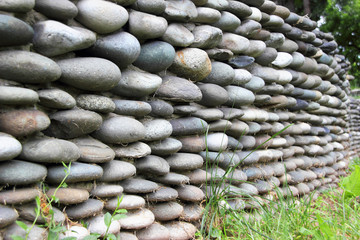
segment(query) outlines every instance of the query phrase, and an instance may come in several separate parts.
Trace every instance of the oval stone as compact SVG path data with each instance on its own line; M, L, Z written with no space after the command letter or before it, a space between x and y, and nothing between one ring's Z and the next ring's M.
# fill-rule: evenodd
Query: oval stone
M200 155L196 154L188 153L176 153L172 155L166 158L166 159L169 164L171 170L177 171L181 171L192 170L202 167L203 163L203 159Z
M170 120L173 130L172 135L176 136L193 135L198 134L202 134L206 132L206 129L208 125L205 121L199 118L195 117L189 117L185 118L181 118L175 119Z
M94 163L99 163L106 162L110 161L114 159L115 155L114 151L108 146L97 140L90 137L91 136L88 136L84 137L78 138L71 140L71 141L76 144L80 151L80 157L78 160L83 162Z
M14 239L11 237L14 235L19 236L25 239L26 237L26 231L17 224L15 223L12 224L6 228L6 230L4 233L4 240L10 240ZM41 228L37 225L35 224L28 234L28 239L41 239L45 237L46 239L48 236L47 229L43 228ZM29 229L32 225L32 222L30 222L24 221L24 222L27 226Z
M154 14L159 15L165 11L166 5L165 1L163 0L155 0L150 2L146 0L137 0L132 6L132 8L143 12L146 12Z
M139 240L166 240L170 239L170 234L168 229L162 225L158 223L155 222L148 227L144 229L142 229L136 232L136 235Z
M31 139L23 144L23 150L20 157L27 160L42 163L62 163L60 162L68 163L77 160L80 156L80 151L78 147L73 143L62 139L46 138L39 139L33 138L35 139Z
M120 219L119 222L121 225L122 229L135 229L133 230L141 229L145 228L149 226L155 221L155 217L153 213L149 210L145 208L141 208L141 209L129 212L126 214L126 218Z
M39 54L31 52L15 50L10 50L6 51L0 51L0 78L17 81L23 83L45 83L53 81L59 79L62 73L61 68L52 60Z
M175 58L175 50L173 46L168 43L160 41L153 41L155 42L146 43L141 46L141 51L139 56L133 64L143 70L153 73L160 72L166 69L171 66Z
M78 106L86 110L98 112L103 113L109 113L114 111L115 109L115 103L109 98L104 96L88 94L81 94L76 98L76 102Z
M60 0L55 3L54 1L48 0L36 0L35 3L35 10L39 12L52 19L54 19L62 21L74 18L78 14L78 10L75 4L74 5L71 1L65 0Z
M34 203L29 203L31 204L22 205L17 207L17 209L21 218L30 221L35 222L39 224L43 224L46 222L46 218L41 215L38 218L35 210L38 206ZM65 215L57 208L53 206L52 207L53 215L50 217L52 217L52 221L56 224L63 224L65 220Z
M149 114L151 111L151 105L145 102L140 101L126 100L112 100L115 104L115 108L114 112L120 115L128 115L138 117L142 117Z
M186 47L190 45L194 42L194 37L190 30L181 24L177 23L170 23L166 31L162 37L162 41L163 40L171 44L172 46L177 47Z
M241 20L235 15L231 13L226 11L222 11L221 14L221 18L216 22L212 24L212 25L221 29L222 31L227 32L231 32L235 31L235 29L239 27L241 23Z
M223 48L231 50L234 54L240 54L246 51L246 50L250 45L250 41L246 38L236 34L230 33L224 33L223 36L222 41L218 46L219 48ZM234 2L236 1L231 1Z
M170 239L178 240L183 239L191 239L195 237L195 232L196 234L197 229L193 224L185 222L179 221L172 221L164 224L163 225L169 230L170 234Z
M172 65L170 66L169 70L177 74L178 76L193 80L194 81L201 81L210 74L212 68L211 66L211 62L206 52L200 49L196 48L186 48L176 52L176 56L174 61Z
M123 193L123 189L120 185L104 184L98 184L91 190L90 194L93 196L100 198L106 198L119 196Z
M71 188L58 188L55 195L55 188L51 188L46 192L47 196L51 198L53 195L58 198L60 203L65 205L69 205L81 203L87 201L89 197L89 193L87 190Z
M123 187L125 192L129 193L133 193L137 194L142 193L148 193L153 192L158 189L159 189L160 186L156 183L148 180L137 178L132 178L124 180L120 183Z
M67 92L60 89L52 88L53 89L48 89L38 90L38 93L40 100L39 104L46 107L50 108L61 109L69 109L73 108L76 104L74 97L73 97L68 93Z
M122 117L113 117L103 121L103 123L98 130L93 133L92 136L98 139L103 142L108 143L128 143L137 141L143 139L145 135L145 129L143 125L138 121L132 118L126 117Z
M145 206L145 199L139 196L135 195L123 195L120 203L118 206L118 198L119 196L115 198L113 198L106 202L105 207L107 209L113 211L117 208L120 209L124 209L128 210L137 209L141 208Z
M0 203L5 205L9 205L16 204L16 205L26 203L32 201L36 200L35 199L39 194L39 190L35 188L19 188L15 190L2 190L0 193Z
M135 97L143 97L153 93L159 88L162 83L162 79L157 75L146 72L139 69L135 67L130 67L123 71L121 78L117 86L112 89L112 93L122 96L134 98Z
M8 86L0 86L0 93L1 91L0 100L0 104L9 105L30 105L34 104L39 101L39 97L37 93L34 91L30 89L18 87Z
M227 86L224 88L228 91L229 97L229 99L227 103L228 106L239 107L248 105L252 104L255 100L255 95L250 91L244 88L235 86Z
M65 239L69 237L73 237L77 239L83 239L88 236L90 235L90 231L86 228L81 226L70 226L66 231L59 234L59 240L61 240Z
M192 32L194 36L194 40L190 47L205 49L210 49L215 47L221 42L223 33L222 33L221 29L207 25L199 25L201 26L196 26Z
M144 157L150 154L151 154L151 149L148 144L146 144L142 142L137 142L129 144L128 144L125 146L114 146L111 148L115 151L116 157L122 158L120 157L131 158L139 158Z
M20 154L22 150L22 146L20 142L16 139L10 135L3 133L0 132L0 147L1 145L0 154L0 161L10 160L14 158Z
M103 176L98 180L104 182L108 182L119 181L128 178L136 174L136 169L134 165L130 163L123 161L116 160L112 160L112 161L102 164L101 166L103 169Z
M19 216L16 210L10 207L0 205L0 227L1 229L11 224L16 221L16 220Z
M139 39L148 39L159 38L163 36L168 26L168 24L165 18L156 16L151 14L140 12L132 10L130 13L129 18L129 32L135 36Z
M115 87L118 83L121 77L121 73L119 68L115 64L110 61L101 58L87 57L82 57L80 58L65 59L57 62L62 70L60 81L77 88L85 90L94 91L106 91L111 89Z
M146 200L153 202L165 202L174 200L178 197L178 193L175 189L168 187L162 186L162 187L155 191L146 195Z
M175 189L177 190L179 195L178 198L183 201L197 202L202 201L205 197L205 195L201 189L195 186L189 185L185 185L177 188Z
M2 36L0 40L0 46L8 46L23 45L28 43L31 42L32 38L33 38L34 32L31 26L17 18L10 16L1 14L0 17L0 35Z
M173 76L165 76L163 79L162 83L158 90L156 91L155 96L156 96L162 99L169 100L177 102L190 102L197 101L201 100L202 96L202 94L200 90L195 84L190 81L186 80L186 79Z
M164 139L168 137L172 134L172 126L169 121L168 121L164 119L156 119L152 120L145 120L142 122L145 128L145 134L144 141L154 141Z
M87 181L91 181L100 178L103 174L103 169L99 166L90 164L75 162L73 163L72 163L69 169L68 169L61 165L57 166L52 166L48 167L48 172L46 180L47 182L55 184L59 184L60 183L66 178L65 182L68 183L82 182Z
M110 60L121 68L125 68L136 60L140 53L141 47L140 49L140 44L136 37L127 32L120 31L110 35L103 36L98 38L94 45L89 50L90 53L96 56L105 58Z
M160 221L167 221L175 219L179 217L183 212L183 206L176 202L168 202L164 203L161 203L151 206L150 209L153 213L155 217L155 220Z
M38 182L44 179L47 174L47 169L43 166L38 164L17 160L12 160L8 161L0 162L0 184L7 185L26 185Z
M153 180L157 182L169 185L181 185L188 184L190 180L188 179L190 178L186 176L181 174L170 172L165 175L161 176L152 177Z
M176 22L188 22L192 20L198 16L198 12L197 11L196 6L193 2L189 0L185 0L181 2L175 1L166 1L166 8L164 13L163 14L167 20L168 20Z
M202 95L202 98L198 103L205 106L209 107L213 107L221 105L227 102L229 97L227 91L223 88L222 87L217 85L217 84L208 83L206 84L199 84L198 86L201 91Z
M98 114L90 111L76 109L60 111L50 115L51 122L50 127L46 129L45 133L50 136L67 139L74 138L90 133L96 130L101 126L102 122L102 117Z
M220 19L221 15L221 13L217 10L211 8L205 7L197 7L198 16L192 21L200 23L206 23L210 24L216 22ZM201 5L205 4L201 2L203 1L201 0L197 3L195 2L196 5ZM206 1L208 0L204 1L203 2L208 2Z
M104 237L104 236L106 233L115 234L119 233L121 224L120 225L119 221L111 221L109 226L105 225L105 219L104 215L101 214L88 219L87 222L88 227L87 227L90 232L90 233L99 234L100 234L100 237Z
M152 116L159 117L169 117L173 114L174 110L173 106L169 103L165 101L161 100L154 100L148 102L151 106L151 111L150 115Z
M170 169L168 162L164 159L160 157L153 155L149 155L145 157L135 161L135 165L138 172L147 174L156 175L164 175L168 173L169 173Z
M34 25L34 29L35 33L33 40L34 49L39 53L46 56L51 57L63 54L70 52L87 48L94 44L96 40L96 36L95 33L83 28L70 27L66 25L56 21L50 20L38 22Z
M159 141L152 142L148 143L149 147L151 148L151 152L156 155L160 156L164 156L173 154L177 152L181 149L182 145L182 144L179 140L172 138L166 138L166 139Z
M235 76L235 73L233 68L227 64L221 62L217 62L215 61L211 63L211 71L209 75L204 79L201 81L203 82L216 84L221 86L225 86L230 84L232 83Z
M79 12L76 18L79 22L87 27L92 30L100 34L107 34L115 31L120 29L128 21L129 15L126 9L114 3L106 1L98 0L82 0L77 3L77 7Z

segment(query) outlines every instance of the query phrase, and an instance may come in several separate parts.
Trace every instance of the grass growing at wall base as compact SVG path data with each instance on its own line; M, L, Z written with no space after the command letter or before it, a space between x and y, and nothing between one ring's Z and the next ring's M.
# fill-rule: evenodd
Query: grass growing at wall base
M205 209L207 213L202 221L206 223L205 227L197 232L197 239L277 239L281 240L292 239L322 239L326 240L349 239L360 239L360 168L358 158L350 168L352 173L348 177L341 179L339 188L330 188L323 192L314 192L307 196L301 198L295 197L289 197L285 198L279 190L275 189L274 199L260 199L249 196L253 202L262 201L262 205L258 204L259 208L251 211L237 210L228 207L226 203L228 196L224 195L220 195L208 200Z

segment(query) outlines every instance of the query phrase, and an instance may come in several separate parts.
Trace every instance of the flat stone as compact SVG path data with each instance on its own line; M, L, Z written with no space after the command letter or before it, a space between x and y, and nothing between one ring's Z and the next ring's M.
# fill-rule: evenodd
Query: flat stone
M186 153L176 153L166 158L170 166L170 169L175 171L180 170L178 171L187 170L193 170L199 168L203 165L203 159L200 155L196 154Z
M217 85L217 84L208 83L206 84L199 84L198 86L201 91L202 95L202 99L198 102L202 105L209 107L213 107L221 105L228 101L228 95L227 91L223 88Z
M0 99L0 104L9 105L32 105L39 101L39 97L37 93L33 90L19 87L5 86L0 86L0 90L1 94Z
M241 22L241 20L235 15L231 13L226 11L223 11L222 10L220 19L216 22L212 24L212 25L221 29L222 31L227 32L232 32L240 26Z
M246 67L250 65L255 61L254 57L248 56L246 56L251 54L245 54L247 55L237 56L236 56L232 58L228 61L230 65L236 68L242 68Z
M218 46L219 48L223 48L231 50L234 54L240 54L244 52L250 45L250 41L246 38L236 34L230 33L224 33L223 36L222 41ZM236 1L231 1L234 2Z
M93 196L101 198L106 198L119 196L123 193L123 189L120 185L112 184L98 184L91 190L90 194Z
M5 133L0 133L0 145L2 146L0 150L0 161L10 160L14 158L20 154L22 150L22 146L20 142L12 136Z
M78 13L75 19L90 29L100 34L107 34L118 30L125 25L129 18L129 15L125 8L114 3L106 1L96 0L82 0L77 3Z
M162 225L158 223L155 222L148 227L144 229L142 229L136 232L136 235L139 240L166 240L170 239L170 233L168 229Z
M224 10L229 6L228 1L224 0L208 0L205 4L204 6L210 7L218 10Z
M59 235L59 240L66 239L64 238L71 237L75 237L77 239L82 239L90 235L90 231L86 228L81 226L72 226L64 232Z
M195 5L192 1L188 0L185 0L181 2L176 1L172 0L168 0L170 1L166 1L166 8L163 14L164 17L168 20L176 22L188 22L194 19L198 16L198 13Z
M135 36L139 39L150 39L159 38L163 36L168 26L168 24L165 18L156 16L151 14L140 12L132 10L130 13L129 18L129 32Z
M190 183L196 185L200 185L204 183L209 182L211 179L211 175L209 174L204 170L200 169L197 169L187 174L190 180Z
M53 81L59 79L62 72L60 67L52 60L39 54L31 52L15 50L8 50L6 51L1 51L0 56L0 78L16 81L22 83L45 83Z
M251 8L244 3L236 1L229 1L229 5L227 8L227 10L231 12L241 19L249 16L253 13L252 12Z
M17 211L18 211L21 218L30 221L35 222L39 224L43 224L46 222L46 218L41 215L38 218L35 210L37 206L36 205L35 203L29 203L31 204L22 205L17 207ZM59 224L63 224L65 220L65 216L59 209L52 206L51 209L53 213L52 219L54 223Z
M67 139L74 138L90 133L96 130L100 127L102 123L102 119L100 115L96 113L90 111L75 109L71 110L59 111L50 115L51 125L45 131L46 134L54 137Z
M0 162L0 184L9 185L26 185L38 182L44 179L47 173L46 167L38 164L17 160L11 160L9 161Z
M142 142L136 142L134 143L129 144L126 146L120 146L120 145L112 147L113 151L115 151L116 157L122 158L120 157L131 158L139 158L144 157L152 153L150 146L149 145Z
M112 93L122 96L135 98L133 97L143 97L153 93L159 88L162 83L162 79L157 75L146 72L139 69L135 67L130 67L125 70L122 73L121 79L116 87L112 89Z
M199 188L195 186L189 185L184 185L186 186L181 186L176 188L176 191L177 189L179 195L178 198L183 201L198 202L202 201L205 197L205 196L202 190Z
M212 68L210 59L205 51L197 48L186 48L176 52L176 56L173 64L168 69L181 77L188 78L194 81L201 81L210 74Z
M122 229L131 229L136 230L145 228L149 226L155 221L155 217L153 213L149 210L145 208L141 208L141 209L128 212L126 218L120 219L119 222L121 225Z
M170 120L171 126L172 124L173 130L172 135L178 136L183 135L188 135L199 134L204 133L206 129L208 124L203 120L199 118L193 117L189 117L187 118L181 118Z
M188 136L178 137L178 139L182 144L182 146L181 151L184 152L199 153L198 152L205 150L206 147L205 142L205 141L202 137L195 135L191 136Z
M160 186L156 183L148 180L136 178L132 178L124 180L120 183L126 193L133 193L137 194L142 193L147 193L152 192L158 189L159 187Z
M151 110L150 114L151 116L160 117L169 117L173 114L174 110L173 106L167 102L162 100L153 100L148 102L151 106Z
M190 114L193 116L198 117L205 120L206 121L215 121L220 119L223 118L224 115L223 112L216 108L207 108L205 109L200 109L195 112L196 113Z
M265 42L266 46L268 47L275 48L275 49L279 48L284 44L285 40L285 36L281 33L278 33L274 32L270 34L270 39L266 41Z
M288 53L282 52L278 52L278 54L276 58L272 63L274 65L281 68L284 68L292 63L293 59L292 55L291 55Z
M92 57L78 57L80 58L65 59L57 62L62 70L62 74L59 80L64 83L83 90L94 91L107 91L113 88L118 84L121 77L121 73L119 68L113 63L105 59Z
M115 104L115 108L114 112L120 115L128 115L137 117L141 117L147 115L151 112L151 108L150 104L146 103L147 102L128 100L115 100L113 101Z
M188 184L190 180L189 179L187 176L181 174L170 172L162 176L151 177L154 181L168 185L181 185Z
M250 91L244 88L235 86L226 86L225 89L227 90L229 95L229 99L227 103L228 106L239 107L248 105L252 104L255 100L255 98L254 94Z
M164 156L173 154L177 152L181 149L182 145L182 144L179 140L172 138L166 138L166 139L159 141L152 142L148 143L148 144L151 149L151 153L156 154L154 155Z
M52 19L54 19L62 21L74 18L78 14L78 10L75 4L68 0L61 0L59 1L55 4L53 1L49 0L38 0L36 1L35 2L35 10L39 12Z
M185 222L179 221L171 221L173 222L168 222L164 224L163 225L169 230L170 234L170 239L179 240L190 239L195 237L195 232L196 234L197 229L193 224Z
M235 138L239 138L248 133L249 131L249 127L245 122L235 119L230 123L232 123L231 127L226 132L227 135ZM231 140L229 140L228 145L231 146ZM238 143L237 141L235 144L235 148L238 144ZM242 144L242 142L240 146L244 145Z
M96 40L96 35L92 32L86 29L82 28L74 27L70 27L66 25L56 21L50 20L38 22L34 25L34 30L35 34L33 40L34 49L39 53L46 56L51 57L63 54L70 52L87 48L94 44Z
M278 54L275 48L270 47L266 47L266 48L262 53L262 54L256 57L255 60L258 63L264 66L266 66L273 62L277 57Z
M106 232L112 234L116 234L120 232L120 227L121 225L119 221L111 221L111 223L109 227L105 225L104 220L104 215L98 215L93 217L92 217L87 220L87 225L88 225L87 229L92 233L100 234L100 237L104 237Z
M12 16L4 15L0 15L0 32L2 37L0 41L0 46L8 46L23 45L28 43L31 42L32 38L33 38L34 32L31 26L24 22ZM1 4L0 7L1 9Z
M87 190L70 188L59 188L56 192L55 197L58 198L60 203L66 205L71 205L81 203L87 201L89 198L89 193ZM47 196L51 198L52 195L54 195L56 189L55 188L51 188L46 192Z
M204 211L203 207L202 207L197 204L191 203L184 205L184 210L181 216L181 219L187 221L191 222L200 220L202 218L203 212Z
M92 94L82 94L77 96L76 101L77 106L78 106L86 110L102 113L107 113L114 112L115 108L115 104L110 98L103 96Z
M252 78L252 74L248 71L244 69L234 69L235 75L232 84L235 85L242 85L248 83Z
M105 58L110 60L121 68L125 68L136 60L140 53L141 49L140 44L136 37L127 32L120 31L110 35L103 36L98 38L94 45L89 50L90 53L96 56Z
M185 104L183 105L178 105L174 106L174 113L182 116L182 115L186 116L190 114L194 113L198 110L199 110L200 107L198 106Z
M130 232L122 231L116 235L118 237L123 240L138 240L137 236L136 236L134 232L134 234Z
M206 144L207 142L207 147L209 151L222 151L226 149L228 144L228 138L226 134L222 133L211 133L207 135Z
M18 1L14 1L8 2L9 1L3 2L1 2L0 7L1 10L6 11L13 12L17 12L24 13L29 11L34 8L35 2L34 0L16 0Z
M187 47L191 45L194 41L195 40L194 36L191 31L181 24L177 23L170 23L163 36L162 35L162 40L163 40L171 44L172 46L177 47Z
M115 211L116 208L121 209L131 210L134 209L139 209L145 206L145 199L139 196L133 195L123 195L120 203L118 206L118 197L108 200L105 205L105 208L112 211Z
M223 34L221 29L207 25L199 25L201 26L196 26L194 30L192 32L194 36L194 40L190 47L205 49L210 49L215 47L221 42ZM215 11L217 10L212 10Z
M172 134L172 126L169 121L168 121L164 119L154 119L152 120L146 120L142 121L143 124L145 128L145 134L144 141L154 141L164 139L168 137Z
M101 166L103 169L103 176L98 180L104 182L108 182L119 181L128 178L136 174L136 169L134 165L130 163L123 161L116 160L112 160L112 161L102 164Z
M257 189L254 185L247 183L243 183L238 186L242 189L241 190L242 194L245 196L250 196L248 195L252 196L257 195L259 194Z
M146 200L153 202L165 202L174 200L178 197L178 193L175 189L168 187L162 187L157 190L153 192L146 195Z
M13 235L18 236L19 236L25 239L26 235L26 231L17 224L14 222L13 224L9 225L4 233L4 240L11 240ZM38 239L47 238L48 236L47 230L44 228L42 228L35 224L28 234L28 239ZM29 228L32 226L32 222L24 221L23 221Z
M165 11L166 5L165 1L163 0L156 0L151 2L144 0L137 0L139 1L135 1L135 2L132 6L132 8L138 10L142 12L145 12L157 15L159 15Z
M3 228L11 224L16 221L16 220L19 216L16 210L12 208L6 206L0 205L0 228Z
M249 55L251 57L256 57L261 55L266 49L266 45L263 41L259 40L250 40L250 44L248 48L246 49L244 53L245 55Z
M66 178L65 182L68 183L80 182L87 181L91 181L97 179L99 179L103 174L103 170L100 166L89 164L77 162L75 162L71 164L70 170L68 170L63 166L52 166L48 167L48 172L46 180L47 182L55 184L59 184L60 183ZM67 176L66 171L68 171L68 175Z
M9 190L2 190L0 193L0 203L6 205L10 205L17 204L15 205L26 203L35 200L35 199L39 194L39 190L35 188L17 188L19 189Z
M153 73L160 72L166 69L171 66L175 58L175 51L174 47L170 44L166 42L158 41L146 43L141 46L141 51L139 56L133 64L143 70Z
M163 203L159 203L150 207L150 209L153 213L156 221L166 221L173 220L180 217L183 211L183 206L176 202L167 202Z
M155 94L155 96L162 99L167 100L178 102L190 102L197 101L201 100L202 96L202 94L200 90L195 84L190 81L186 80L186 79L173 76L165 76L163 79L161 86L159 87Z
M145 135L145 129L143 125L138 121L132 118L126 117L116 116L103 121L103 123L98 130L93 133L92 136L98 139L103 142L108 143L128 143L137 141L143 139Z
M216 84L221 86L225 86L231 84L233 81L235 74L234 69L230 66L227 64L221 62L213 61L215 62L211 62L211 71L209 75L206 78L202 80L202 82Z
M249 82L243 85L243 87L255 93L261 90L265 85L265 81L261 78L254 76L253 76Z
M222 49L215 48L211 49L207 49L206 51L209 57L212 59L219 61L226 61L230 59L234 55L233 52L227 49Z
M65 91L55 88L51 88L53 89L46 89L38 90L37 94L38 93L40 101L39 104L46 107L50 108L61 109L69 109L73 108L76 104L75 98Z
M135 166L138 172L146 174L163 175L169 173L170 169L168 162L164 159L160 157L153 155L149 155L145 157L135 161Z

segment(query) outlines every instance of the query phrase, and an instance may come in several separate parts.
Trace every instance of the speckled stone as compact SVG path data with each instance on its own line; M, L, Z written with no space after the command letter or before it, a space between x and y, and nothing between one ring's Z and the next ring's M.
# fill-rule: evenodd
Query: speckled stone
M70 94L63 90L55 88L51 88L53 89L48 89L38 90L37 94L38 93L40 101L39 104L46 107L50 108L59 109L69 109L73 108L76 104L75 98L70 95Z
M171 135L173 130L171 125L170 122L164 119L154 119L152 120L146 120L142 121L143 124L145 128L145 134L144 141L154 141L164 139L170 136Z
M194 237L197 230L195 226L193 224L185 222L179 221L173 221L162 224L169 230L170 234L170 239L179 240L195 238Z
M129 29L130 33L137 37L139 39L150 39L159 38L163 36L168 26L168 24L165 18L156 16L151 14L140 12L132 10L130 13L129 18Z
M121 186L123 186L125 192L128 193L132 193L136 194L143 193L147 193L152 192L158 189L159 189L160 186L156 183L148 180L137 178L130 178L120 182Z
M2 190L0 193L0 203L6 205L10 205L17 204L15 205L26 203L35 200L35 199L39 194L39 190L35 188L17 188L19 189L11 190Z
M136 235L139 240L166 240L170 239L170 234L168 229L162 225L158 223L153 223L148 227L144 229L142 229L136 232Z
M49 0L36 0L34 9L39 12L50 18L58 20L66 20L74 18L78 13L78 10L75 4L68 0L60 0L55 3L53 1Z
M194 40L194 36L191 31L181 24L177 23L170 23L163 36L162 35L162 40L163 40L169 43L175 47L187 47L193 43L195 39Z
M168 162L164 159L155 155L149 155L145 157L135 161L135 166L138 172L146 174L164 175L168 173L169 173L170 169Z
M203 78L202 82L216 84L221 86L225 86L230 84L232 83L235 76L235 73L233 68L227 64L221 62L213 61L215 62L211 62L211 71L209 75L204 79Z
M0 205L0 228L3 228L11 224L16 221L16 220L19 216L16 210L12 208L6 206Z
M148 155L152 152L150 147L148 144L141 142L137 142L129 144L128 144L125 146L119 146L121 145L113 146L112 148L114 152L115 150L116 157L135 158L139 158L144 157Z
M203 164L203 159L200 155L196 154L186 153L176 153L166 158L170 166L170 169L176 171L193 170L198 168L202 166Z
M74 143L64 140L60 139L48 138L42 138L38 139L34 138L35 139L31 139L23 144L23 150L20 156L22 158L31 161L43 163L59 163L63 162L67 163L69 162L76 161L80 156L80 151L78 147Z
M105 205L105 208L109 210L114 211L117 207L117 205L119 209L125 209L130 210L135 209L139 209L145 206L145 199L140 196L134 195L124 195L120 197L122 197L122 202L121 200L119 207L118 204L118 198L119 196L115 198L113 198L107 201Z
M0 150L0 161L10 160L14 158L20 154L22 150L22 146L20 142L12 136L5 133L0 133L0 145L2 146Z
M169 20L177 22L186 22L190 21L198 16L198 13L195 5L193 2L189 0L185 0L181 2L176 1L172 0L168 0L170 1L166 1L166 8L163 14L166 19Z
M12 80L23 83L45 83L54 81L60 78L62 72L60 67L52 60L48 58L36 53L16 50L9 50L5 51L0 51L0 77L8 80Z
M161 100L154 100L148 102L151 106L151 110L150 114L151 116L160 117L169 117L173 114L174 110L173 106L169 103L165 101Z
M221 30L219 28L207 25L199 25L201 26L196 26L194 30L192 32L194 36L194 40L190 47L205 49L210 49L215 47L221 42L223 34ZM217 10L212 10L215 11Z
M153 213L156 221L167 221L172 220L177 218L182 214L183 210L183 206L176 202L167 202L163 203L159 203L154 205L150 207L150 209Z
M104 182L108 182L119 181L128 178L136 174L136 169L134 165L130 163L123 161L116 160L112 160L112 161L102 164L101 166L103 169L103 176L98 180Z
M228 106L239 107L248 105L252 104L255 100L255 95L250 91L244 88L235 86L227 86L224 88L228 91L229 97L229 99L227 103Z
M103 198L115 197L120 195L123 193L123 189L120 185L112 184L97 184L91 191L90 193L91 195L96 197Z
M187 135L200 134L205 133L205 131L208 125L205 121L199 118L193 117L188 117L186 118L182 118L174 119L170 120L173 130L172 135L176 136Z
M193 81L201 81L210 74L212 68L211 66L211 62L206 52L200 49L196 48L186 48L176 52L176 56L174 61L172 65L170 66L169 70L175 73L180 77L189 78Z
M244 52L250 45L250 43L248 39L239 35L231 33L224 33L223 36L222 41L218 46L218 47L227 49L231 50L234 54L240 54ZM231 1L234 2L236 1Z
M149 226L154 222L155 218L154 214L149 210L145 208L140 208L142 209L131 211L130 210L127 214L126 213L127 217L119 220L119 221L121 225L122 229L132 229L134 230L141 229L145 228Z
M172 138L166 138L166 139L159 141L149 142L148 144L151 149L151 152L156 155L160 156L164 156L173 154L177 152L181 149L182 145L182 144L179 140Z
M17 160L11 160L9 161L0 162L0 184L9 185L25 185L38 182L44 179L47 174L46 167L38 164Z
M103 96L92 94L82 94L77 96L76 101L77 106L78 106L86 110L102 113L107 113L114 112L115 108L115 104L110 98Z
M12 16L5 15L1 14L3 15L0 15L0 26L1 24L0 31L2 37L0 41L0 46L10 46L21 45L29 43L33 37L34 33L32 27L23 21ZM0 7L1 9L1 4Z
M61 204L68 205L78 204L87 201L89 197L89 193L87 190L70 188L59 188L56 192L55 197L59 198L59 201ZM55 192L55 188L50 188L46 193L48 197L51 197Z

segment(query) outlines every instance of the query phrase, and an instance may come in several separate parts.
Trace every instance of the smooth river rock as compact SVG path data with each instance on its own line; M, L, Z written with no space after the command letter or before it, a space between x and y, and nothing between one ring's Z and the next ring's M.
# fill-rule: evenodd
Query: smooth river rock
M47 169L43 166L38 164L17 160L12 160L8 161L0 162L0 184L9 185L25 185L38 182L44 179L47 174Z
M16 139L10 135L3 133L0 132L0 146L2 146L0 150L0 161L10 160L14 158L20 154L22 150L22 146L20 142Z
M99 181L106 182L110 182L119 181L128 178L136 174L136 169L134 165L130 163L124 161L116 160L112 160L112 161L102 164L101 166L103 169L103 174Z
M0 17L0 33L2 37L0 41L0 46L10 46L21 45L29 43L32 39L34 34L34 31L30 25L19 19L12 16L5 15L1 14Z
M70 94L63 90L55 88L50 88L52 89L46 89L38 90L38 93L40 101L39 104L46 107L50 108L59 109L69 109L73 108L76 104L75 98L70 95Z

